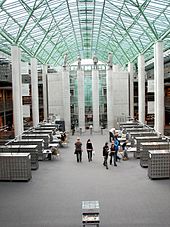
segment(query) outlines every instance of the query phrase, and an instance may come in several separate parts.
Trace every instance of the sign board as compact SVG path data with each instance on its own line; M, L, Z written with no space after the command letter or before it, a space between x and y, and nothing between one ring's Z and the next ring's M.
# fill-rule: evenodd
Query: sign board
M29 84L22 84L22 96L30 96L29 91Z
M23 105L23 117L28 118L26 117L30 117L30 105Z
M29 67L28 62L21 62L21 75L24 74L29 74Z
M148 91L146 92L154 92L154 80L148 80Z
M154 112L154 101L148 101L148 114L153 114Z

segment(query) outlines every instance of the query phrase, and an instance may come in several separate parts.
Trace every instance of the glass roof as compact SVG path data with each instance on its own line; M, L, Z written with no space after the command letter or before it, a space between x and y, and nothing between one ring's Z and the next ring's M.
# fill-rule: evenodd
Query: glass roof
M78 0L0 0L0 51L9 54L11 53L11 45L18 45L22 51L22 59L26 61L30 61L30 57L36 57L40 63L53 65L55 66L63 64L63 57L67 52L69 65L77 60L77 56L80 55L82 59L91 59L94 53L102 63L107 61L109 51L113 53L113 64L125 65L130 62L136 61L138 55L141 53L145 54L145 59L150 59L153 55L153 44L158 40L164 40L164 46L165 50L170 49L170 0Z

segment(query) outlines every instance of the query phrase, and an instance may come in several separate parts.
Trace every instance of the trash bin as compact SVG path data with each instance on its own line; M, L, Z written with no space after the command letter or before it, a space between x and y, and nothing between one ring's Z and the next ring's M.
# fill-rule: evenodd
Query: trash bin
M80 126L80 135L82 135L82 128Z

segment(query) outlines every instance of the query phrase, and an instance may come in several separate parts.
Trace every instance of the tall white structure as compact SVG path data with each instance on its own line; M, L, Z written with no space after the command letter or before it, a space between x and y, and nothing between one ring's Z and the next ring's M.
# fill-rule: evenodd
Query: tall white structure
M112 81L113 75L113 70L109 69L111 70L107 70L106 73L106 78L107 94L107 121L108 129L109 129L113 128L114 124L113 111L113 89L112 85L113 79Z
M97 70L92 70L92 98L93 114L93 130L95 131L99 131L99 71Z
M138 58L138 106L139 120L141 123L145 123L145 64L144 55L140 54Z
M62 91L63 97L63 105L64 111L63 115L64 113L65 129L66 131L70 131L71 125L70 108L70 86L69 71L67 70L63 70L62 73L62 85L63 93Z
M106 71L107 89L107 114L108 128L117 127L117 122L119 117L121 116L121 119L125 119L125 117L129 116L129 98L128 94L129 90L128 79L128 71L122 71L121 68L116 65L113 68ZM62 72L52 73L48 74L48 78L49 108L49 114L53 114L58 115L64 120L69 129L71 120L69 114L71 115L70 110L70 92L69 75L69 71L64 69ZM84 71L79 69L77 72L77 80L72 85L77 83L77 85L70 88L75 89L74 93L75 97L77 94L78 103L74 104L76 108L74 108L78 121L78 127L82 129L83 133L85 130L85 94L84 75ZM99 108L100 103L99 88L99 70L93 68L92 73L92 97L93 119L93 130L97 132L100 128L99 115L100 117ZM104 107L105 102L103 102L101 108ZM106 89L103 86L102 89ZM75 92L77 87L77 93ZM73 78L76 80L76 77Z
M62 85L63 87L62 76L62 72L58 72L54 73L51 73L47 74L48 88L48 103L49 115L55 115L59 117L57 118L64 118L63 98L63 90Z
M130 108L130 117L133 118L134 118L134 76L133 63L128 62L130 63L128 65L129 81L129 91L130 95L129 93Z
M38 91L38 81L37 64L37 60L36 58L32 58L31 61L31 86L32 102L32 114L33 122L33 126L36 126L39 122L39 100L38 96L39 98Z
M154 62L155 64L155 76L155 97L156 103L155 107L156 107L155 111L156 115L155 116L156 130L162 134L164 134L164 108L165 110L164 103L164 71L163 52L163 43L162 41L158 41L155 45L155 55L154 57L156 58Z
M156 44L154 44L154 128L157 132L157 118L158 120L157 115L157 66L156 51Z
M14 128L15 136L18 136L22 134L23 130L23 118L22 99L22 95L21 90L22 86L21 69L21 53L20 49L16 46L12 46L11 56L12 66L12 84L13 102L13 114Z
M111 113L113 117L113 125L115 128L119 125L116 124L120 121L125 121L129 115L129 89L128 72L126 71L122 71L121 67L118 65L114 65L113 68L112 87L112 113ZM110 102L108 98L107 105L107 106L110 105Z
M43 90L43 100L44 116L44 120L48 121L47 120L48 116L48 103L47 99L48 100L47 85L47 65L42 65L42 74Z
M84 88L84 71L79 70L77 71L77 75L78 91L78 114L79 128L81 128L83 133L85 130L85 105Z

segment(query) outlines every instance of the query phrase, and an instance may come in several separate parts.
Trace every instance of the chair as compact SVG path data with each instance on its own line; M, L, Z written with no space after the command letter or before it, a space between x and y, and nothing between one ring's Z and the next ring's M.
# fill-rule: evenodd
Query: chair
M60 158L60 151L58 147L52 146L51 149L53 159L54 158L58 158L56 159Z
M65 147L63 146L68 147L68 141L69 143L67 136L66 138L61 144L62 147Z

